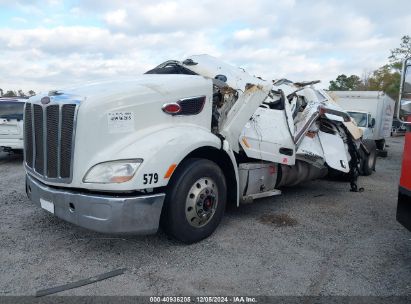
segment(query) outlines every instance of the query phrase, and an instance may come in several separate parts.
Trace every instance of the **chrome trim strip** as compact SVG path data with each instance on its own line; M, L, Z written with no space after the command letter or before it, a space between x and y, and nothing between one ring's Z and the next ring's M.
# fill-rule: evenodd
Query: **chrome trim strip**
M23 141L24 153L23 151L24 162L22 163L27 164L27 141L26 137L27 132L24 128L24 126L26 122L26 110L27 106L30 106L31 108L31 104L26 102L24 107L23 124Z
M47 107L42 107L43 123L43 174L46 178L48 169L47 164L47 159L48 155L47 150L47 110L46 112Z
M79 107L79 105L76 105L74 112L73 125L72 139L71 150L71 154L70 165L71 163L70 171L70 175L68 183L71 183L73 177L74 159L75 143L77 124L77 119Z
M61 150L61 135L62 117L62 106L63 105L59 104L59 113L58 117L59 117L58 129L58 133L57 152L57 177L60 177L60 172L61 154L60 156Z
M33 148L32 146L33 152L33 161L32 166L33 164L33 172L35 169L36 154L35 143L35 132L34 115L34 104L31 104L31 112L32 120L31 118L32 128L32 140Z

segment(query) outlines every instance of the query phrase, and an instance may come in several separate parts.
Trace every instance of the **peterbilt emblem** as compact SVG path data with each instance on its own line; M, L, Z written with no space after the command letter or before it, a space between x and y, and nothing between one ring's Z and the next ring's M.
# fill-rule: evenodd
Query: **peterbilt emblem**
M44 105L49 104L51 100L50 99L49 97L45 97L41 98L41 103Z

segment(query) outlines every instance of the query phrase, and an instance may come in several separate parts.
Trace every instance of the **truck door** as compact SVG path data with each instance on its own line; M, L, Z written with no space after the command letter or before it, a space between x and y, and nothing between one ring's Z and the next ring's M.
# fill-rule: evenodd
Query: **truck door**
M405 135L405 140L401 173L398 198L397 215L397 220L406 228L411 231L411 58L410 58L404 62L401 87L399 111L400 117L407 117L407 131Z

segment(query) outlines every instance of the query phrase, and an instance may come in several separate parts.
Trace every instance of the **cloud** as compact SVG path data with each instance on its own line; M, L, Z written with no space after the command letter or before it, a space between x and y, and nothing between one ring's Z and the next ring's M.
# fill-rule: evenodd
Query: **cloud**
M29 22L24 18L20 17L13 17L12 20L14 22L21 23L25 23Z
M247 41L247 42L255 40L268 39L269 37L269 29L267 28L261 28L255 29L245 28L247 29L242 29L234 32L233 37L234 35L234 40L240 41L243 42Z
M363 71L375 69L386 62L390 50L399 44L400 38L411 25L411 11L403 9L408 6L408 1L400 1L395 5L368 1L310 1L306 0L262 1L245 0L231 1L206 0L194 2L186 0L153 2L148 0L135 1L93 0L67 2L55 1L19 1L13 2L0 0L0 8L10 22L0 24L1 35L0 40L0 87L4 88L45 90L81 82L109 77L137 75L167 59L183 59L192 54L208 53L236 65L244 67L251 73L269 79L286 77L293 80L322 79L324 85L341 73L362 75Z
M126 20L127 16L127 12L123 9L118 9L120 10L111 11L106 14L104 18L108 25L118 27L124 27L127 25Z

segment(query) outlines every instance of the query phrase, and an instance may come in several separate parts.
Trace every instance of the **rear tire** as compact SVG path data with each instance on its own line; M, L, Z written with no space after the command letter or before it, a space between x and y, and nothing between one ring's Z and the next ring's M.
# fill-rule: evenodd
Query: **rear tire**
M368 156L362 149L360 150L361 160L360 171L361 175L367 176L371 175L373 170L375 170L377 151L375 141L371 140L364 140L363 143L366 147L370 153Z
M379 150L385 150L386 143L385 139L379 139L381 140L376 140L375 142L376 144L376 148Z
M183 161L175 171L167 188L165 201L161 218L161 225L165 233L187 244L197 242L211 235L220 223L225 209L227 193L225 177L219 166L210 160L193 158Z

